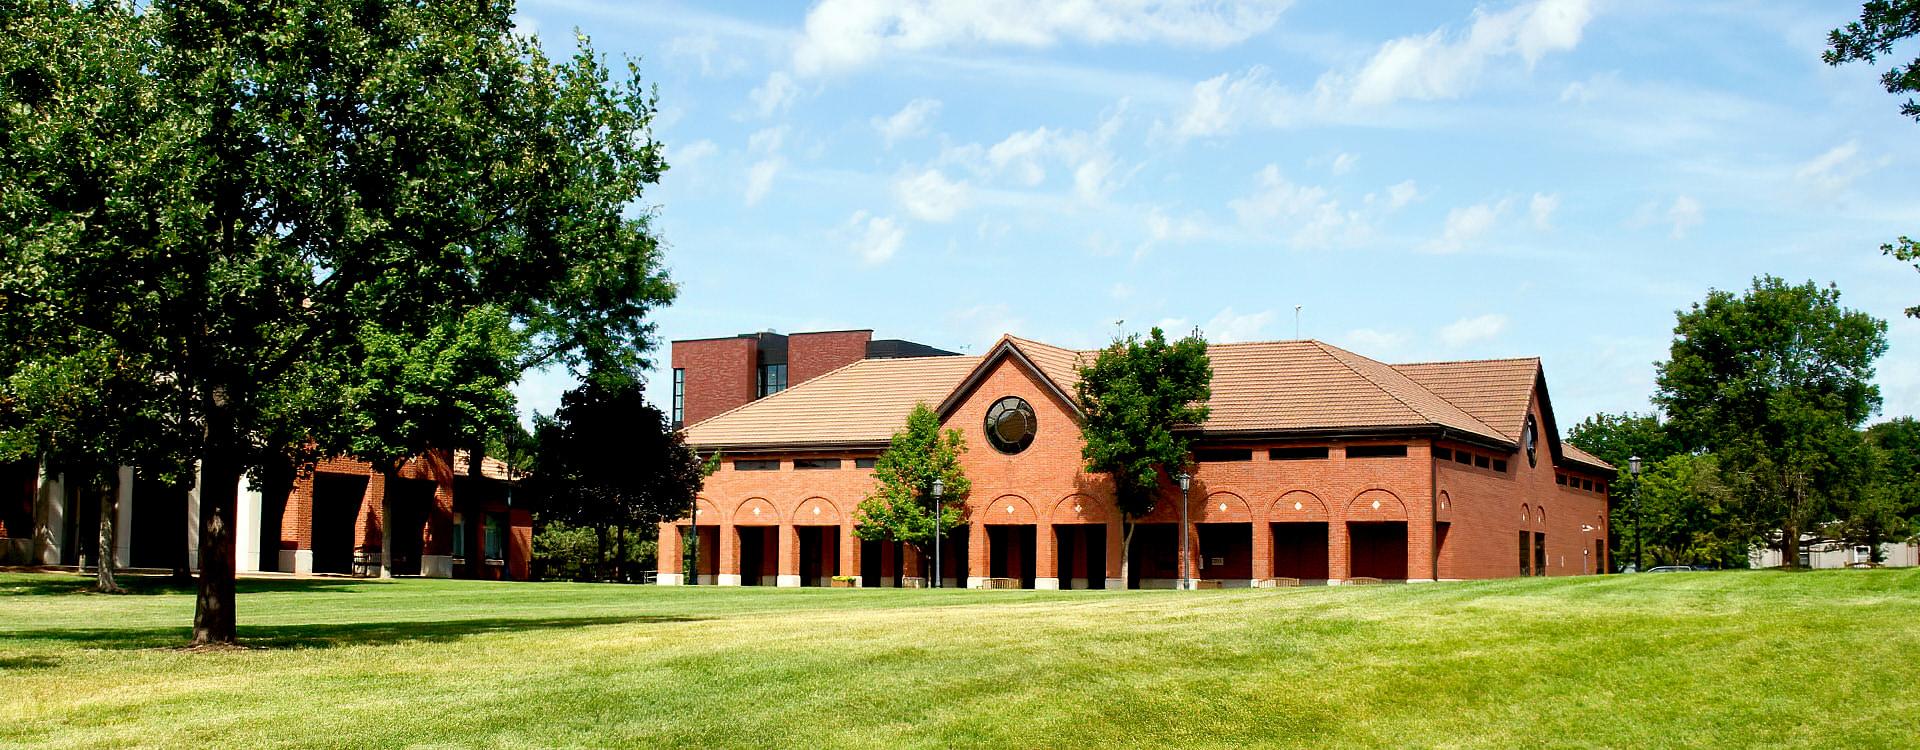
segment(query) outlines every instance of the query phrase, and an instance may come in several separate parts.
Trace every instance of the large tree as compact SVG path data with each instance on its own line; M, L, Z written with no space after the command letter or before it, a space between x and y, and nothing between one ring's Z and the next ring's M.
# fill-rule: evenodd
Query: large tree
M1870 426L1864 433L1874 461L1872 476L1858 504L1848 509L1832 536L1851 544L1871 547L1874 562L1882 561L1882 544L1890 542L1911 542L1920 536L1920 421L1910 417L1900 417Z
M1871 382L1874 361L1886 350L1885 322L1841 306L1839 290L1808 283L1793 286L1773 276L1758 277L1744 294L1715 290L1689 310L1679 311L1669 359L1658 364L1656 402L1668 416L1671 433L1689 450L1714 453L1722 480L1737 499L1744 523L1772 532L1787 566L1796 568L1803 535L1857 497L1869 465L1858 427L1880 404L1879 390Z
M875 460L875 489L859 503L855 513L855 537L867 541L891 541L911 546L927 561L937 535L950 538L951 531L965 524L965 498L971 487L959 460L967 448L959 429L942 430L938 414L923 402L914 407L903 427L892 436L888 448ZM936 508L933 490L934 481L942 482L942 491ZM924 576L936 576L929 563L922 566Z
M1671 455L1646 464L1635 497L1640 506L1639 532L1651 565L1703 565L1719 568L1747 567L1748 555L1759 535L1743 515L1721 475L1716 458L1710 454L1680 454Z
M640 366L654 340L646 313L672 299L647 216L631 207L666 168L648 129L655 103L630 63L618 80L582 36L571 59L550 60L532 39L513 33L511 2L416 4L314 0L267 4L177 0L113 8L133 20L125 53L153 96L139 116L106 109L63 112L56 129L94 128L141 145L115 155L98 185L103 204L153 216L134 228L107 227L100 236L73 236L74 220L29 211L4 214L0 235L70 235L44 243L15 292L52 308L21 327L98 313L97 295L111 298L152 329L113 341L109 359L138 366L137 381L161 384L170 421L191 438L181 456L197 462L201 479L200 588L193 635L197 644L234 641L233 514L241 476L262 477L320 456L368 452L378 459L478 443L486 426L505 418L506 384L530 366ZM22 149L9 142L9 156L27 162L25 194L45 201L61 191L49 149ZM91 259L111 272L75 275L66 266Z
M526 486L540 521L593 528L598 545L597 554L603 568L610 552L618 564L610 577L604 568L596 577L631 581L629 541L637 532L651 539L660 522L683 515L701 487L704 478L701 461L672 427L667 415L644 399L642 385L635 378L597 373L563 396L561 405L550 418L539 419L536 429L534 465Z
M1636 542L1645 543L1639 536L1645 519L1638 513L1641 500L1639 482L1630 471L1630 458L1639 457L1646 468L1682 452L1681 446L1654 414L1629 413L1601 413L1589 416L1568 431L1568 442L1606 461L1615 467L1616 476L1610 485L1614 501L1610 509L1610 521L1612 559L1635 560Z
M1190 466L1193 430L1208 420L1212 373L1206 342L1198 330L1170 344L1159 327L1153 327L1146 337L1133 334L1117 339L1080 368L1077 396L1085 412L1083 456L1088 472L1108 474L1112 479L1116 505L1125 525L1122 542L1121 577L1129 580L1131 543L1138 520L1154 511L1166 477Z
M1920 34L1920 0L1869 0L1863 4L1859 20L1830 32L1823 59L1827 64L1836 66L1854 62L1876 63L1881 55L1892 55L1894 44ZM1910 94L1920 90L1920 56L1904 65L1895 64L1881 75L1881 84L1892 94ZM1882 252L1920 270L1920 242L1904 236L1881 247ZM1901 107L1901 113L1920 121L1920 103L1909 97ZM1920 304L1905 310L1907 316L1920 318Z

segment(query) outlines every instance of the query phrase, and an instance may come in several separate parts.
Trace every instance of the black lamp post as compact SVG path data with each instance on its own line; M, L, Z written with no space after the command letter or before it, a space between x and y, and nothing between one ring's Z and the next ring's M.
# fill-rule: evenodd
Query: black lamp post
M943 520L943 514L941 504L944 488L944 482L937 477L933 482L931 487L934 504L935 539L933 561L932 587L937 588L942 587L941 550L941 543Z
M1188 527L1188 492L1192 476L1183 471L1174 476L1182 491L1180 542L1180 553L1181 559L1179 589L1191 589L1191 584L1189 576Z
M1636 572L1643 570L1642 551L1642 531L1639 515L1639 494L1638 477L1641 471L1642 462L1640 457L1636 455L1629 458L1630 474L1633 478L1632 495L1630 508L1635 532L1635 546L1634 559Z

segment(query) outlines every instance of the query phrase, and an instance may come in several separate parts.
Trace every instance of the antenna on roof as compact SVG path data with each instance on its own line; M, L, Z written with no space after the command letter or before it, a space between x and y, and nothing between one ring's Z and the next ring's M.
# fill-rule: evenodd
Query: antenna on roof
M1294 308L1295 310L1296 334L1295 339L1297 340L1301 338L1300 322L1301 318L1302 305L1295 304Z

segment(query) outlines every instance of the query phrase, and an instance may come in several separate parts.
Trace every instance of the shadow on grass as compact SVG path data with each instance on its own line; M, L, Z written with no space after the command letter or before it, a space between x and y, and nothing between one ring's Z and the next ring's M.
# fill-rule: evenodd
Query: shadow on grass
M51 668L58 665L59 661L53 657L41 655L29 655L14 657L0 657L0 673L15 671Z
M241 579L236 582L236 593L241 594L285 592L309 592L346 589L350 587L390 585L388 581L365 579L323 577L319 578L277 579ZM0 596L50 596L94 593L95 579L90 576L52 575L24 579L0 580ZM195 594L197 584L191 580L182 582L169 576L120 575L115 578L125 595Z
M705 618L642 615L568 618L503 618L365 623L251 626L243 624L239 627L239 643L247 648L273 649L328 648L346 646L452 642L472 636L500 633L516 633L618 624L665 624L697 621ZM55 642L82 648L120 650L183 647L191 635L191 627L165 628L70 628L6 631L8 638Z

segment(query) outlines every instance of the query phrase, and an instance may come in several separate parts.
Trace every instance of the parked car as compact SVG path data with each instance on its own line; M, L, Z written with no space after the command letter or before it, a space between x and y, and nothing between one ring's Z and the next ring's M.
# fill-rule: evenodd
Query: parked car
M1695 569L1689 566L1671 565L1659 566L1648 569L1648 573L1664 573L1687 572L1693 572Z

